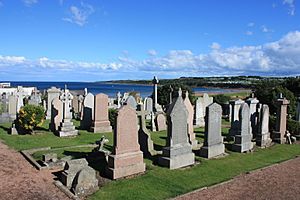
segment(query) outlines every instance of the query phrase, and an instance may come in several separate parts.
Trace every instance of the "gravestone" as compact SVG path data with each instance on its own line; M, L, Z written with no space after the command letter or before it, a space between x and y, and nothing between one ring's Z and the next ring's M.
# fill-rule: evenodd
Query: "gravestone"
M282 98L280 97L276 102L277 109L276 118L276 125L275 130L272 137L273 141L280 144L284 144L286 141L285 134L286 134L287 116L287 108L290 102L286 98Z
M239 112L239 122L240 120L239 128L237 132L234 137L235 140L233 145L232 146L232 150L238 152L246 152L250 150L252 150L253 146L252 141L251 143L252 135L250 131L250 127L249 114L250 113L248 104L246 103L245 103L241 105Z
M195 103L195 108L194 125L197 127L203 127L205 126L205 122L204 105L203 98L197 98L196 102Z
M297 103L296 116L296 121L300 122L300 97L297 98Z
M127 99L126 102L126 104L131 106L132 108L136 110L137 106L137 103L134 97L130 95Z
M92 125L93 120L94 116L94 95L90 93L88 93L83 102L83 114L82 119L80 125L82 129L89 130Z
M151 97L147 97L146 99L145 97L144 106L145 108L143 109L149 113L150 114L146 115L146 119L151 119L151 117L150 113L153 112L153 101Z
M232 100L229 102L231 106L232 111L231 112L231 128L229 130L229 134L230 136L234 136L239 133L240 128L240 124L239 113L241 105L245 103L243 100L239 99L237 100Z
M145 164L143 160L143 153L140 149L140 146L138 142L138 135L137 118L136 111L129 105L123 105L119 110L116 117L116 126L114 130L114 145L112 154L109 155L108 160L108 168L107 172L109 177L113 179L117 179L135 174L141 173L145 171Z
M155 75L152 81L153 85L153 111L156 112L159 110L158 105L158 97L157 88L159 81Z
M96 177L96 171L92 168L88 166L84 166L80 171L78 171L73 181L71 191L76 195L80 197L84 197L93 193L97 191L98 189L98 181Z
M219 104L215 103L213 103L206 108L206 116L205 121L206 119L205 126L205 133L204 144L202 148L201 146L200 152L200 156L207 158L210 158L218 156L225 153L225 147L223 143L223 138L221 134L222 114L222 108Z
M155 155L158 153L155 149L154 151L154 146L150 133L146 127L146 112L143 107L144 106L138 105L138 109L137 113L139 121L139 132L138 130L139 137L138 137L140 148L143 153L145 157L150 157Z
M79 112L77 116L78 119L82 120L83 112L83 106L84 96L83 95L79 95L78 100L78 110Z
M182 97L182 92L180 88L178 92L178 97L173 101L169 108L167 112L167 122L168 126L167 133L167 142L166 147L163 148L163 152L161 157L159 157L158 162L160 165L165 166L171 169L175 169L195 164L195 156L192 150L192 146L188 141L187 124L188 112L184 104Z
M188 112L187 125L189 141L192 146L193 149L198 149L198 142L196 138L196 136L194 132L193 121L194 121L193 119L194 113L194 109L189 99L189 95L187 90L186 92L185 98L184 100L184 104Z
M72 106L73 110L72 108L74 114L78 114L79 112L79 97L76 95L74 95L72 101Z
M55 98L54 100L53 98L52 105L51 117L50 126L50 130L55 133L58 131L61 121L62 123L63 115L63 103L59 98Z
M37 89L35 88L31 96L29 97L28 104L35 105L40 105L40 103L42 103L41 95L39 94Z
M108 113L108 97L106 94L100 93L95 96L94 105L94 119L91 127L91 131L95 133L98 132L104 133L105 132L111 132L112 130L112 128L110 124Z
M122 101L121 97L122 97L120 92L118 92L116 96L117 96L117 108L120 108L121 106L121 99Z
M9 96L8 101L8 112L11 119L15 120L17 115L17 98L13 95L11 96Z
M263 104L261 110L259 113L259 120L258 133L256 136L256 144L257 146L266 147L270 145L272 141L271 141L269 129L269 109L268 105L264 104L264 106Z
M47 108L46 119L51 119L51 103L53 100L54 99L60 96L61 90L55 87L51 87L51 88L47 90Z
M25 92L23 87L22 86L18 86L15 95L17 99L17 114L23 105L24 107L24 102L23 102L26 95L26 92Z
M75 125L74 127L72 120L71 122L72 117L71 108L71 101L73 97L69 91L69 90L65 88L63 92L59 98L62 101L63 105L63 118L61 123L60 123L58 135L60 136L58 137L74 136L78 135L78 130L75 129Z
M155 118L155 121L156 131L160 131L167 130L166 119L165 115L162 113L158 113Z
M155 121L155 116L154 112L151 112L150 115L151 119L150 123L151 127L151 130L152 132L156 132L157 129Z
M258 131L258 117L257 108L259 101L257 98L253 97L253 94L252 97L247 99L246 102L248 104L250 113L250 132L252 133L253 137L254 138L255 138Z

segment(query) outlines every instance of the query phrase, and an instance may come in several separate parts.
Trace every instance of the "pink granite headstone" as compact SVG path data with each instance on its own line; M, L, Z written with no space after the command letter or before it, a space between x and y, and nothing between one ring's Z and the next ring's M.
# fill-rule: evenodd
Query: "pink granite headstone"
M111 132L112 130L112 128L110 124L108 113L108 97L106 94L100 93L95 96L94 105L94 119L91 127L91 131L95 133L96 132Z
M125 105L119 109L116 119L116 126L114 130L114 146L112 154L108 158L108 176L113 179L117 179L135 174L141 173L145 171L145 164L143 160L143 154L141 150L140 152L140 147L138 141L138 137L137 116L136 111L129 105Z

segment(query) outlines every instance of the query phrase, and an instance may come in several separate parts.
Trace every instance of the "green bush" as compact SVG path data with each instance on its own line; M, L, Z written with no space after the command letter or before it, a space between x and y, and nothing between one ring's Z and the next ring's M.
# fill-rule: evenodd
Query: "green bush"
M45 117L45 111L43 107L42 106L38 106L28 104L20 108L18 115L18 122L21 128L22 128L30 133L32 133L34 129L38 126L42 125L44 121Z
M109 120L111 124L111 125L114 129L115 125L115 120L118 110L116 109L110 108L109 111Z
M287 130L289 130L289 132L293 135L299 135L300 133L300 122L290 119L288 119L287 122Z
M227 96L223 94L217 94L219 95L215 95L214 98L214 102L219 104L222 105L228 103L229 99L230 101L230 96Z

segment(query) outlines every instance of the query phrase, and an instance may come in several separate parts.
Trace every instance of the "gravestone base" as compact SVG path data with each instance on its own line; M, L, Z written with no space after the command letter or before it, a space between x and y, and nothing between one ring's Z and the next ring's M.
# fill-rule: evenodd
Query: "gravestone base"
M76 130L74 125L72 124L74 123L69 120L71 119L64 119L63 122L61 122L58 133L59 138L60 137L77 136L78 134L78 130Z
M95 133L99 133L112 132L112 127L110 126L110 122L108 121L94 121L91 128L91 132Z
M280 132L274 131L273 134L273 141L280 144L285 144L286 143L286 139L282 133Z
M195 156L193 152L192 154L192 150L190 144L178 144L171 147L167 147L163 148L163 153L162 157L159 157L158 162L161 166L164 166L169 168L170 169L175 169L192 165L195 163Z
M225 145L222 143L218 143L220 144L216 144L211 146L205 146L201 147L199 154L201 157L208 158L208 159L211 158L218 156L225 153Z
M112 179L118 179L132 175L142 173L146 170L145 162L144 164L143 159L143 153L140 151L136 151L138 152L133 152L120 154L116 155L109 155L108 160L108 164L107 175Z
M253 143L251 141L252 137L251 133L250 135L236 135L235 138L235 142L232 146L232 150L238 152L242 153L243 152L249 151L249 150L253 149Z
M257 134L256 137L256 145L262 147L266 147L270 146L272 141L270 137L270 136L269 132L268 134Z

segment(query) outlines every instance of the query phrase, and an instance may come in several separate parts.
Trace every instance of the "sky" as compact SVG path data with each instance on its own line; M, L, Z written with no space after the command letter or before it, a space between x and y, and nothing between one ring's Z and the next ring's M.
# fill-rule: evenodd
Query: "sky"
M293 76L300 75L300 0L178 0L5 0L0 0L0 81L91 81L151 79L155 75L161 78L224 76L251 75L270 76Z

